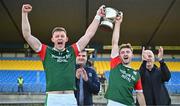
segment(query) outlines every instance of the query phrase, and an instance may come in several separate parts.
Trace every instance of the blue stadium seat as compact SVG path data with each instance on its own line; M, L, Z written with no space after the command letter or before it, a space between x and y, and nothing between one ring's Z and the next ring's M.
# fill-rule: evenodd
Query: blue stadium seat
M180 72L171 72L171 80L170 78L169 82L166 83L166 86L169 92L174 94L178 94L176 93L180 94Z
M24 80L24 92L36 92L45 93L46 88L46 84L45 75L44 71L19 71L13 70L15 71L0 70L0 92L17 92L18 90L17 79L19 76L23 76Z
M167 81L165 84L169 93L174 94L180 94L180 72L171 72L171 78L168 83ZM109 75L110 71L106 71L104 74L107 80L109 79Z

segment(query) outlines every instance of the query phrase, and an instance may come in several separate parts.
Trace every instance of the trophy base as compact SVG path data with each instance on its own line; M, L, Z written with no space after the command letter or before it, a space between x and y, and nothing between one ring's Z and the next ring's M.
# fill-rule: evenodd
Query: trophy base
M100 29L104 30L105 31L112 31L113 27L113 24L111 22L107 21L102 21L100 25Z

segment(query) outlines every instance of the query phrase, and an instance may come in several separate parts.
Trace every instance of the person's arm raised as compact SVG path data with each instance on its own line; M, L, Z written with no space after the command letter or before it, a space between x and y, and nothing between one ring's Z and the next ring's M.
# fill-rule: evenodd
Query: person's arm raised
M42 44L41 43L38 39L33 36L32 37L30 25L28 17L28 13L32 11L32 6L29 4L24 4L22 7L22 32L23 36L27 42L31 47L34 51L39 52L41 48Z
M84 36L81 37L77 42L77 44L81 52L85 47L86 47L90 40L95 34L98 28L100 21L101 17L105 16L104 13L105 15L104 9L104 5L102 5L98 10L96 15L92 22L87 29Z
M123 15L116 17L115 25L114 28L112 38L112 47L111 54L111 58L113 58L119 55L119 49L118 45L120 33L120 27L122 22L123 16Z

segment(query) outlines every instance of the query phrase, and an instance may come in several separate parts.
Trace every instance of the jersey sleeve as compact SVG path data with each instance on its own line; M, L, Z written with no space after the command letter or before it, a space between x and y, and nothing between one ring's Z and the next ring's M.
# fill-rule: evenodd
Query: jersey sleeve
M111 69L115 68L117 65L122 63L122 61L119 57L119 56L114 57L116 58L111 58L110 65Z
M134 90L135 88L136 92L143 92L141 80L141 78L140 78L135 85Z
M78 56L79 52L80 52L79 47L77 43L74 43L73 45L72 43L72 47L74 51L76 56Z
M38 53L38 54L42 61L43 60L44 62L46 52L47 46L48 45L42 44L42 46L39 52Z

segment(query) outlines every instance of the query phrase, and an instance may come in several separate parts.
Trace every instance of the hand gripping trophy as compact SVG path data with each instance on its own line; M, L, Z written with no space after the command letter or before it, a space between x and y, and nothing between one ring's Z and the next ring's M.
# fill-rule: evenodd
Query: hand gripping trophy
M112 31L114 24L115 19L117 16L121 16L124 14L122 12L110 7L105 7L105 18L104 16L100 24L100 28L105 31Z

